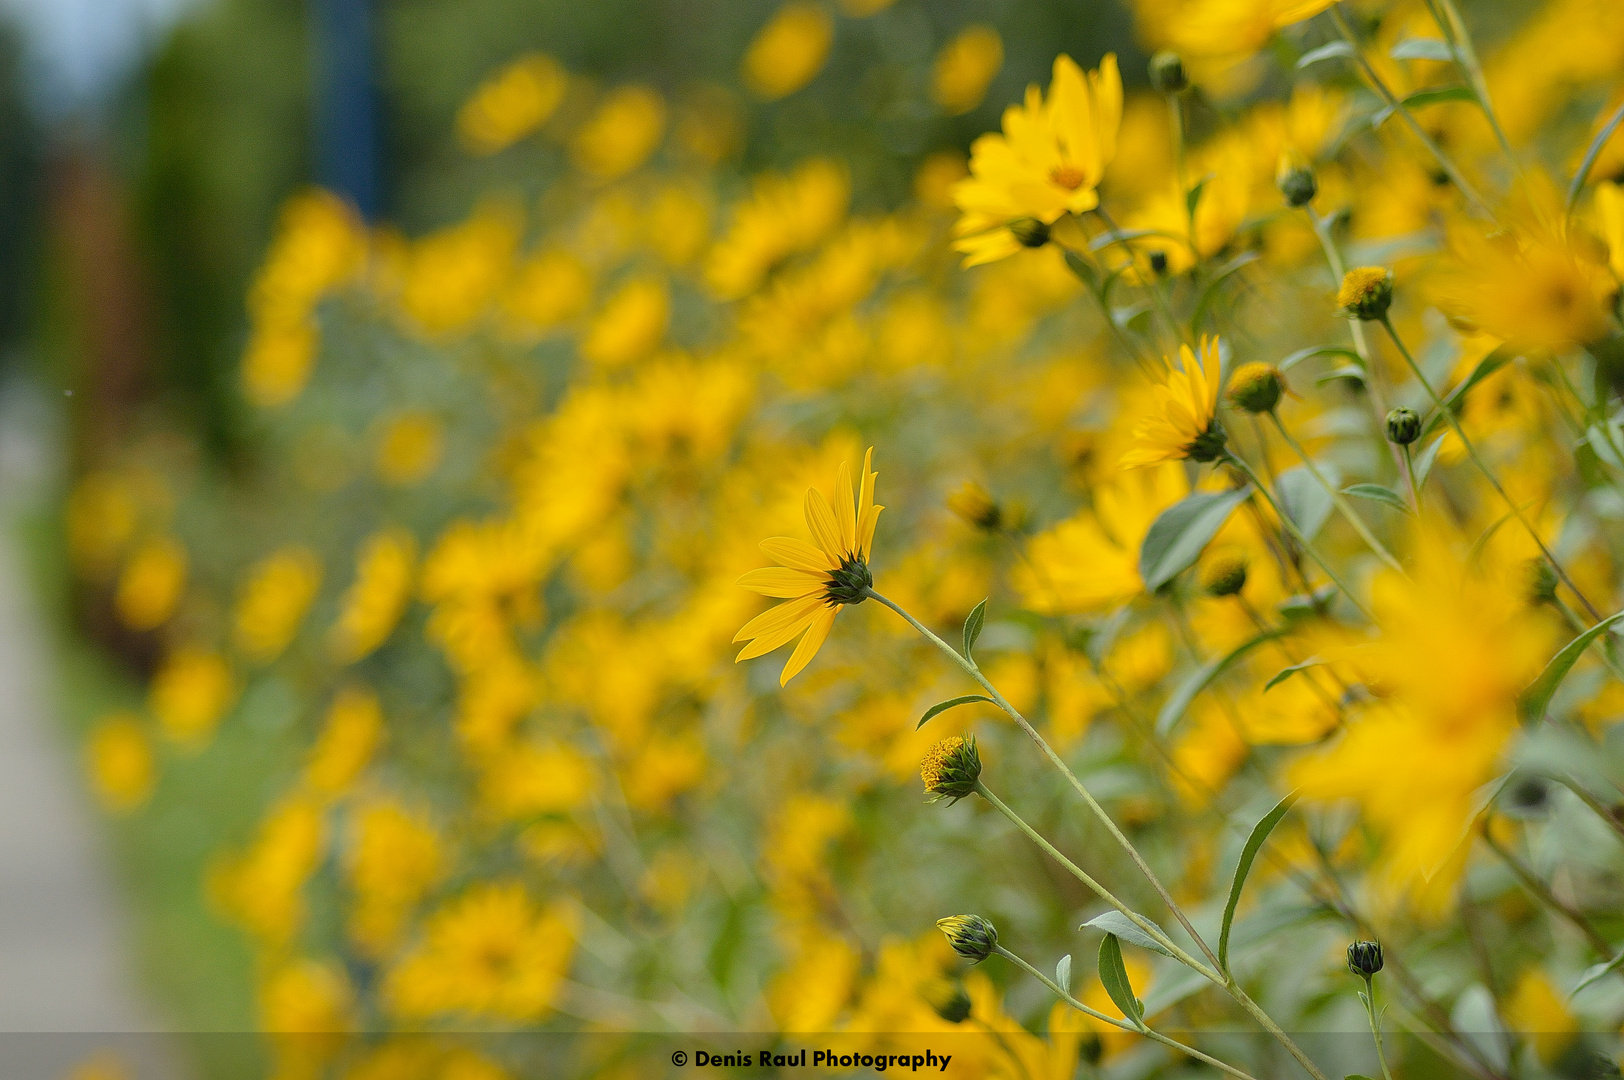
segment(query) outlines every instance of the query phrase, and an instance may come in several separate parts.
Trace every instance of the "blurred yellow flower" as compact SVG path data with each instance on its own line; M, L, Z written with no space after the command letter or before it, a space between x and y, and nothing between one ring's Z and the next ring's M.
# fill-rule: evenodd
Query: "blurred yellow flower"
M752 571L739 579L739 584L760 594L789 600L750 620L732 640L749 642L736 658L737 662L765 654L800 636L801 640L783 670L780 681L783 686L816 655L842 606L862 602L873 578L868 567L877 517L884 507L873 504L875 473L871 472L872 447L865 454L858 498L854 501L850 465L844 461L837 472L835 510L821 491L810 487L805 496L804 515L817 547L795 538L777 537L762 541L760 548L780 566Z
M503 149L540 128L553 114L563 100L568 84L568 75L554 59L539 53L532 53L521 58L483 82L458 112L457 128L465 144L476 154L491 154Z
M1597 185L1595 195L1595 207L1601 228L1602 238L1608 247L1609 266L1617 280L1624 281L1624 184L1603 182Z
M575 919L572 908L561 902L538 908L519 884L482 882L442 906L427 922L424 941L386 975L385 995L392 1013L404 1020L453 1017L530 1023L548 1014L573 956Z
M244 352L242 371L244 392L253 404L265 408L286 404L298 397L303 390L313 369L320 339L313 322L301 321L256 327L251 334Z
M432 337L467 329L477 321L508 282L523 220L518 210L507 201L496 199L485 202L466 220L411 243L405 262L399 297L402 309L417 327Z
M984 25L973 25L966 28L944 46L935 59L932 70L931 94L934 101L949 115L960 115L971 111L981 103L993 78L999 73L1004 59L1002 40L994 28Z
M833 37L834 23L820 5L793 0L783 6L758 33L749 46L741 63L741 73L747 87L760 98L775 100L799 90L814 78L825 62Z
M591 301L593 282L592 272L579 257L561 249L554 248L539 252L519 265L505 297L505 307L511 321L519 328L533 332L546 332L564 325L583 313Z
M199 748L206 743L236 694L235 680L228 664L219 654L196 646L182 646L171 652L152 679L149 691L150 707L164 733L173 740L190 748Z
M150 630L162 625L173 616L185 588L187 572L187 555L184 547L172 536L147 541L131 555L120 577L114 599L116 609L125 625L135 630Z
M356 1024L354 991L343 968L337 964L305 958L282 963L264 976L259 993L259 1020L261 1029L272 1036L271 1042L278 1061L277 1077L317 1076L324 1064L341 1052Z
M611 91L571 139L571 154L577 166L590 176L602 180L612 180L628 174L643 164L658 149L666 125L666 109L663 97L647 86L627 85Z
M328 710L325 725L310 751L305 768L305 780L308 788L318 796L332 798L344 794L370 762L384 735L384 719L380 702L371 689L357 683L339 689Z
M351 663L368 655L384 643L393 632L412 595L417 545L411 533L401 528L385 528L369 537L358 556L356 579L341 599L339 615L329 633L329 646L334 657L342 663Z
M1554 1065L1579 1034L1579 1023L1567 1003L1567 996L1540 967L1530 966L1523 971L1504 1007L1505 1019L1509 1029L1530 1039L1539 1061L1548 1066Z
M156 773L153 749L139 717L129 712L117 712L100 719L90 733L85 744L85 761L94 791L103 806L116 813L126 813L144 804L152 791Z
M1010 107L1004 111L1002 133L983 134L973 142L969 178L955 186L955 200L962 214L956 229L961 238L954 246L966 255L965 266L993 261L1015 253L1023 243L1011 230L1011 224L1028 218L1049 226L1066 214L1080 214L1098 206L1097 186L1114 155L1122 108L1122 86L1114 54L1107 54L1096 71L1085 73L1067 55L1056 57L1047 99L1035 84L1028 87L1024 104Z
M321 863L326 844L326 830L321 808L305 797L292 796L271 807L251 844L240 854L219 859L209 871L209 892L218 908L265 944L278 947L285 945L303 924L306 913L302 889Z
M1256 52L1264 47L1277 30L1312 17L1329 8L1336 0L1196 0L1182 8L1170 26L1174 47L1185 54L1197 57L1240 58Z
M89 473L80 479L69 494L65 515L68 549L75 562L84 572L96 573L109 568L134 535L140 518L140 508L135 491L125 475L110 470Z
M770 271L789 255L811 249L843 221L850 196L850 177L840 164L826 159L810 159L786 175L766 173L755 178L750 197L733 208L731 227L709 252L705 267L705 282L719 299L738 299L755 290Z
M1215 460L1224 449L1225 435L1217 417L1218 396L1221 377L1220 344L1216 337L1203 336L1196 352L1186 345L1179 346L1181 369L1169 368L1165 382L1155 387L1153 411L1138 422L1133 429L1133 445L1120 461L1123 467L1137 467L1187 459L1205 463Z
M1539 232L1503 233L1485 237L1468 225L1450 231L1456 258L1443 287L1448 308L1505 341L1527 348L1552 349L1596 343L1612 327L1611 306L1620 286L1605 266L1572 244Z
M315 553L304 547L295 545L274 552L252 567L244 583L233 613L233 639L240 652L252 662L268 663L276 659L293 640L304 617L315 597L322 578L322 567Z
M644 358L657 349L663 340L669 324L671 304L668 288L662 278L647 276L631 278L608 298L592 320L581 346L582 355L596 365L606 368L618 368Z
M432 822L393 800L377 799L356 808L354 841L345 861L346 878L355 897L348 923L348 933L367 956L383 956L400 940L413 909L445 872L445 851Z
M443 444L443 425L437 417L425 411L409 410L394 415L383 425L376 452L375 466L380 477L388 483L400 486L408 486L420 482L432 473L441 459Z

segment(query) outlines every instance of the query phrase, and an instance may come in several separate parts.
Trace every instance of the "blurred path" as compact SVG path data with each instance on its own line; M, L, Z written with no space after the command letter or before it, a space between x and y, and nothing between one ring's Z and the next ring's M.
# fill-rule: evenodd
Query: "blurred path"
M48 652L51 636L29 591L15 529L19 512L40 498L49 463L44 410L35 396L0 393L0 1074L8 1080L55 1080L110 1039L14 1033L101 1033L138 1031L152 1026L139 1009L126 962L130 952L111 886L108 859L93 809L78 775L77 755L51 711L52 664ZM155 1039L121 1055L128 1060L160 1052ZM141 1080L160 1075L153 1063L134 1071Z

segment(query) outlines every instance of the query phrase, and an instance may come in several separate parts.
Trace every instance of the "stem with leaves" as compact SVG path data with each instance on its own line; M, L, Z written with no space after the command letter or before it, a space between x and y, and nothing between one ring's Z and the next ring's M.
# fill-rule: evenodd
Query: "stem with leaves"
M1276 411L1270 410L1269 414L1284 440L1302 461L1311 475L1325 491L1339 511L1376 555L1391 569L1404 576L1404 571L1397 561L1371 532L1356 511L1347 500L1322 474L1312 459L1284 425Z

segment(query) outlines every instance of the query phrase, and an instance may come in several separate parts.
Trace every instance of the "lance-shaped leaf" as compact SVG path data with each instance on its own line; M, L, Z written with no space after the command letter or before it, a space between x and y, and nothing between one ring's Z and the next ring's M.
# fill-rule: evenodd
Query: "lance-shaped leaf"
M1064 991L1069 993L1071 984L1072 956L1067 953L1057 964L1055 975L1057 985Z
M1316 48L1304 54L1297 60L1296 68L1302 69L1315 63L1334 58L1352 58L1355 54L1353 49L1349 42L1338 40Z
M1381 503L1401 512L1409 512L1410 508L1403 498L1386 486L1370 483L1357 483L1343 489L1343 494L1355 496Z
M1569 994L1570 999L1584 989L1619 967L1624 964L1624 950L1622 950L1610 960L1595 964L1585 970Z
M1418 455L1414 457L1412 465L1415 477L1415 483L1418 488L1424 487L1426 480L1436 461L1442 444L1448 436L1447 432L1435 440Z
M1624 611L1603 620L1577 636L1559 651L1536 679L1519 697L1519 713L1525 723L1534 723L1543 717L1554 694L1584 651L1593 641L1624 617Z
M1277 366L1277 370L1283 373L1300 363L1315 356L1326 355L1341 356L1359 367L1363 372L1364 362L1357 352L1344 346L1321 345L1300 349L1283 358Z
M1405 39L1392 48L1389 54L1395 60L1411 60L1415 59L1448 62L1454 60L1454 53L1448 43L1440 39L1423 37Z
M1120 911L1112 909L1082 924L1079 929L1094 928L1164 956L1173 957L1171 952ZM1166 935L1157 924L1146 919L1153 926Z
M1281 508L1307 539L1312 540L1328 520L1334 505L1330 495L1306 467L1300 465L1280 472L1275 485ZM1322 463L1319 471L1332 483L1336 482L1335 470Z
M1125 1018L1137 1026L1143 1028L1143 1003L1134 994L1125 967L1117 937L1108 933L1101 942L1098 957L1098 973L1105 990Z
M966 695L946 700L930 707L924 714L916 726L916 731L934 717L947 710L958 706L978 702L983 702L995 704L992 699L981 695Z
M1297 797L1294 791L1276 804L1254 827L1243 848L1234 876L1223 916L1218 948L1219 967L1228 972L1228 950L1234 916L1252 865L1271 832L1289 810Z
M1387 106L1372 114L1370 119L1371 127L1376 128L1386 121L1399 106L1412 112L1416 109L1428 105L1451 102L1476 101L1475 95L1470 88L1462 85L1419 90L1407 95L1398 106Z
M1263 689L1265 693L1294 674L1311 667L1323 665L1326 661L1316 655L1300 663L1289 666L1283 669L1274 676L1265 684Z
M965 621L963 628L963 655L966 660L971 659L973 648L982 631L984 624L987 599L977 604Z
M1194 699L1224 671L1257 645L1281 636L1282 631L1273 630L1258 635L1244 642L1228 653L1209 661L1190 675L1164 703L1156 718L1155 729L1158 736L1166 736L1182 717Z
M1195 562L1205 546L1223 525L1234 510L1250 496L1250 489L1244 487L1224 492L1199 492L1188 496L1162 512L1148 530L1141 548L1139 570L1147 591L1153 592Z

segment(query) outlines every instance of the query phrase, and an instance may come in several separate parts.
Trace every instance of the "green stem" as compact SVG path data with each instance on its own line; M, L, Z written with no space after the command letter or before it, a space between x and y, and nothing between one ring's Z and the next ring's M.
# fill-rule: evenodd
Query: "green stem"
M1371 977L1365 976L1366 989L1364 1001L1379 1063L1385 1080L1393 1080L1385 1055L1380 1022L1374 1006L1374 985Z
M1171 941L1156 924L1138 914L1054 847L1015 812L978 780L974 789L1007 819L1065 869L1103 900L1126 917L1182 963L1216 981L1221 981L1217 974Z
M1274 511L1282 526L1314 560L1354 607L1370 622L1375 623L1374 616L1359 601L1356 595L1340 578L1291 519L1280 507L1270 492L1253 470L1243 459L1226 450L1223 457L1245 474L1257 492L1262 495Z
M1389 317L1385 313L1379 321L1445 420L1467 451L1474 464L1504 501L1513 514L1526 530L1562 581L1578 598L1595 621L1601 621L1602 616L1572 580L1517 504L1511 498L1463 430L1452 410L1434 389L1394 328Z
M1484 829L1480 834L1486 846L1497 855L1524 887L1538 900L1579 930L1595 951L1605 958L1609 958L1615 954L1611 945L1580 912L1558 899L1545 883L1510 852L1503 847Z
M1416 478L1412 452L1410 446L1407 444L1402 447L1404 468L1412 494L1412 505L1417 514L1420 514L1421 504L1419 490Z
M1567 787L1615 833L1624 840L1624 824L1574 776L1568 775L1558 779Z
M1257 1080L1249 1074L1208 1055L1203 1052L1157 1032L1145 1025L1138 1025L1103 1014L1082 1003L1051 979L1020 957L1002 946L994 946L994 951L1031 974L1071 1007L1091 1017L1121 1030L1143 1035L1159 1043L1205 1063L1239 1080Z
M1404 103L1394 95L1364 55L1356 37L1336 4L1329 11L1339 33L1352 49L1355 60L1368 81L1392 111L1401 117L1417 138L1428 150L1451 181L1485 218L1494 221L1495 217L1488 205L1450 159L1425 131Z
M1159 280L1151 280L1144 285L1145 289L1151 296L1153 306L1166 324L1175 347L1184 342L1180 327L1174 318L1161 292ZM1102 203L1094 208L1094 212L1108 228L1113 238L1118 239L1128 249L1130 259L1137 259L1137 249L1117 225Z
M1302 461L1311 475L1326 492L1334 504L1364 541L1387 566L1403 576L1407 576L1397 561L1371 532L1361 518L1340 492L1326 480L1310 457L1285 426L1276 411L1271 410L1269 414L1282 437Z
M1183 911L1133 844L1070 768L1019 711L1014 708L986 678L974 662L960 654L901 607L869 587L865 594L894 611L954 662L985 690L999 708L1010 716L1082 798L1096 818L1103 824L1154 888L1169 910L1185 929L1211 962L1215 974L1217 966L1216 956L1194 928Z

